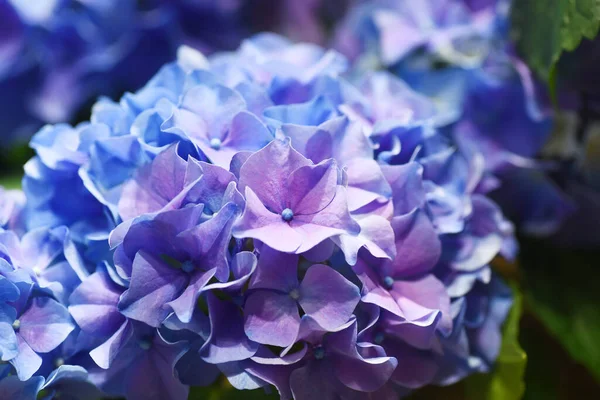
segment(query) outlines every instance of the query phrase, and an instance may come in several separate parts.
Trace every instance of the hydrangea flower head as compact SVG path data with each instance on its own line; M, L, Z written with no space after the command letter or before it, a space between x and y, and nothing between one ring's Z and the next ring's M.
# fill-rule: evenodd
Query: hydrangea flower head
M375 74L356 85L342 77L348 62L339 53L265 34L248 40L235 52L206 57L185 47L177 62L164 66L145 87L114 102L102 98L94 107L91 122L75 126L45 127L31 142L37 154L27 167L25 218L30 230L24 237L48 250L75 272L73 280L54 280L46 267L30 279L49 300L58 303L72 317L73 333L58 349L68 361L88 370L88 380L110 395L141 399L150 389L164 398L185 399L190 385L209 385L222 373L237 390L275 387L283 399L386 398L431 383L447 383L492 366L499 343L485 355L470 340L455 342L476 327L460 316L492 296L490 262L499 253L511 255L512 227L482 189L482 154L439 129L440 113L432 102L390 74ZM495 334L506 313L498 312L480 331ZM57 201L67 187L71 192L72 208ZM462 368L476 354L483 362L476 368ZM445 349L458 351L456 357L443 357ZM51 370L39 372L48 383ZM478 321L488 318L484 308Z

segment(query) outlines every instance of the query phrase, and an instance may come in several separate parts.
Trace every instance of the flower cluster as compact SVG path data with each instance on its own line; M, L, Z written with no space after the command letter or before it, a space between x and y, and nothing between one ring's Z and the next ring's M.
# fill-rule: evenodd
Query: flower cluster
M439 115L437 126L463 145L483 154L486 161L482 184L493 190L493 196L501 205L505 213L527 233L547 235L556 231L564 218L573 208L566 196L547 176L547 170L553 167L534 160L551 134L552 122L550 108L544 101L542 90L533 79L530 70L516 55L509 37L509 13L512 0L425 0L416 4L408 0L389 1L376 0L362 2L352 10L338 28L335 41L336 48L356 61L358 75L363 74L365 69L384 68L405 81L415 90L431 99L436 105Z
M433 102L391 74L375 71L352 83L342 76L349 64L341 54L309 44L293 44L279 36L263 34L245 41L237 51L207 57L186 47L181 50L177 62L165 65L140 91L125 94L118 103L104 98L94 105L90 122L43 127L30 142L37 155L26 164L23 185L26 204L15 195L0 197L0 233L1 357L7 363L0 381L0 394L73 393L86 400L101 392L133 399L159 398L185 399L190 386L208 386L222 373L236 389L275 388L282 399L392 398L429 384L449 385L472 373L489 371L499 353L502 324L512 304L510 291L491 271L489 264L498 254L510 258L516 250L511 225L489 197L483 153L439 127L443 114Z
M21 0L1 0L0 5L0 109L3 129L0 135L0 147L10 147L14 141L26 141L42 123L58 123L72 120L83 107L100 95L117 96L125 90L139 89L164 64L174 59L178 45L183 43L206 52L235 49L244 37L260 30L274 30L283 32L296 39L324 41L324 33L318 18L326 7L322 1L236 0L215 1L197 0L104 0L44 0L43 4Z

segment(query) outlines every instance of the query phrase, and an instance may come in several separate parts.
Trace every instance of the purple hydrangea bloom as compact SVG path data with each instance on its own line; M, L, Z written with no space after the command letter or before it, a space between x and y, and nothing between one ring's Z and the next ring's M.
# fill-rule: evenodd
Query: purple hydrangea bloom
M90 380L109 395L144 398L150 390L165 398L185 399L189 385L209 385L221 372L235 388L243 390L275 387L283 399L338 398L388 398L430 383L448 383L476 370L461 369L479 337L473 324L460 316L480 311L477 322L486 318L491 276L489 263L497 254L514 255L512 227L489 197L482 153L452 136L441 122L447 117L426 97L389 74L372 74L356 85L342 77L348 62L339 53L308 44L295 44L266 33L245 41L238 51L206 57L190 48L182 48L177 62L164 66L146 86L116 102L102 99L94 106L91 121L74 128L59 125L45 128L31 141L37 155L28 165L25 181L27 234L23 238L66 262L75 273L72 281L62 276L57 285L47 267L28 275L38 291L63 303L78 326L57 351L71 364L87 368ZM485 365L492 365L499 345L495 341L485 353ZM19 288L9 276L6 294L14 297ZM72 205L59 202L65 190L70 190ZM457 350L458 357L442 358L445 348ZM494 314L496 329L505 314Z

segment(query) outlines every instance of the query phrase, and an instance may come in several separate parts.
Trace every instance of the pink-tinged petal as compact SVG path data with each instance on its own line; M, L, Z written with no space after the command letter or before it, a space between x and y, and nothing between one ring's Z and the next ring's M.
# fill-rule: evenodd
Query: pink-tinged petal
M398 338L415 348L425 350L434 350L439 351L439 341L437 337L438 334L436 329L441 317L441 312L432 312L419 320L409 321L396 317L390 316L386 316L381 325L383 330L389 335Z
M329 205L336 193L338 174L337 166L334 160L330 159L318 164L301 167L294 171L287 181L287 195L284 199L284 206L291 209L295 215L310 214L314 214L319 212Z
M334 238L333 239L343 252L347 263L351 265L355 265L357 261L357 256L360 249L364 247L373 256L377 258L386 258L391 260L396 257L396 245L394 241L394 232L389 221L382 217L377 215L366 215L355 218L361 229L359 235L355 236L351 235L341 235Z
M281 291L286 293L298 287L299 283L298 278L298 266L299 256L294 254L289 254L277 251L272 249L267 246L262 246L257 268L251 280L249 289L271 289Z
M433 269L438 261L441 254L441 243L437 234L429 219L423 211L416 209L408 214L402 216L394 217L391 223L395 234L396 248L397 253L395 259L385 263L383 267L384 273L395 278L409 277L423 274Z
M395 281L390 292L403 312L403 317L409 321L416 321L421 320L435 313L441 313L441 319L438 325L438 329L447 335L452 330L452 320L450 310L450 299L443 284L436 278L432 275L428 275L420 279L412 281Z
M206 272L197 271L192 275L188 286L179 297L172 301L166 303L175 313L181 322L187 323L191 321L195 309L197 305L198 298L202 290L212 277L214 276L216 269L214 268Z
M169 311L165 304L177 298L187 286L189 281L188 275L181 270L169 266L164 262L141 250L135 257L133 264L133 270L129 289L124 292L118 305L121 313L129 318L144 322L151 326L158 327L168 317Z
M219 364L248 359L256 353L259 345L248 338L244 331L244 322L239 307L232 303L220 300L209 291L207 297L211 327L211 332L206 342L200 350L201 357L207 362L214 364Z
M259 240L263 242L273 249L284 252L294 252L301 246L303 237L286 222L282 219L281 215L273 213L266 209L254 192L248 186L246 189L246 206L242 215L237 221L233 228L233 236L239 239L246 238L251 238Z
M328 206L316 214L310 215L297 215L288 225L301 235L302 239L301 246L294 251L298 254L309 250L330 237L342 234L358 235L360 231L360 227L358 223L352 219L348 210L346 198L346 191L342 186L338 185L334 199Z
M362 290L362 301L365 303L373 304L398 316L403 316L402 311L391 294L389 292L382 284L382 278L376 273L374 269L362 260L360 258L357 263L353 268L358 277L363 285Z
M79 327L84 331L96 335L109 335L113 334L115 329L125 321L125 317L118 311L117 305L120 296L124 289L114 283L104 271L99 269L99 270L84 280L73 292L69 298L69 311Z
M348 322L353 314L354 310L360 299L360 292L358 287L349 281L331 267L321 264L317 264L309 268L300 286L299 292L300 296L298 300L300 305L307 314L313 318L324 328L328 330L333 330Z
M150 164L146 165L140 169L132 180L125 184L118 205L119 213L124 220L160 210L173 199L183 190L186 167L186 163L177 153L177 145L172 145L158 155Z
M374 160L370 159L355 159L350 161L345 165L348 177L348 194L349 210L354 211L376 200L384 201L392 197L392 190L385 178L378 163Z
M15 369L20 380L25 381L29 379L38 371L42 364L42 359L28 344L18 333L17 336L18 350L18 355L9 361Z
M68 311L64 306L52 299L51 298L34 298L30 306L19 319L21 323L19 334L35 352L46 353L51 351L60 345L75 328Z
M285 185L292 173L299 168L305 166L313 164L291 147L289 139L285 141L274 140L264 148L251 155L242 166L240 172L240 189L243 193L248 186L254 191L262 203L268 208L278 213L284 209L284 203L287 197L287 189Z
M108 369L111 365L114 359L118 356L120 351L127 343L133 335L133 326L131 322L127 321L121 325L115 333L106 341L101 345L90 351L90 356L99 367L103 369Z
M283 293L278 293L265 290L261 290L251 294L246 301L244 309L245 319L244 328L245 332L249 339L262 344L284 347L293 344L298 332L300 324L300 318L296 301L287 294Z

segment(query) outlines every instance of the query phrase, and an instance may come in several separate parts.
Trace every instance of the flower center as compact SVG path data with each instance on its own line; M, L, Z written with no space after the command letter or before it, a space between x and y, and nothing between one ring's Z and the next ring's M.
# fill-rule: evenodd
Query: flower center
M60 367L60 366L64 365L65 361L62 357L58 357L60 358L56 358L54 362L56 368Z
M300 296L300 293L298 289L292 289L294 290L290 291L289 296L294 300L298 300Z
M21 323L19 319L16 319L12 324L13 329L16 331L18 331L20 329L21 325Z
M378 332L374 337L374 343L379 345L383 342L385 338L385 334L382 332Z
M391 289L393 286L394 280L392 277L388 276L386 276L383 281L384 285L387 289Z
M289 222L292 220L293 220L294 215L293 211L289 208L285 208L281 213L281 216L284 221Z
M317 346L313 351L313 352L315 359L320 360L322 360L325 356L325 349L321 346Z
M222 143L220 139L218 138L212 138L210 141L210 147L215 150L219 150L221 147Z
M144 339L142 339L138 341L138 343L139 347L144 350L149 350L151 346L151 344L150 340Z
M195 268L194 264L190 261L184 261L186 262L182 263L181 268L184 272L189 273L191 273Z

